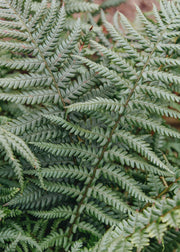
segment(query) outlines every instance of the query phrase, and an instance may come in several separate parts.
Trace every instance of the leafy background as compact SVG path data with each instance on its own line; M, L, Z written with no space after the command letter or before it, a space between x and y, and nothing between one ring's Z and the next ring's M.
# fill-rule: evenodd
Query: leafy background
M33 236L37 236L37 240L43 239L42 247L47 248L57 243L59 238L59 247L61 242L60 237L64 235L60 230L58 234L54 232L59 224L52 221L40 220L37 224L29 215L27 219L24 215L25 220L25 224L23 228L22 228L15 223L11 224L11 219L9 219L9 225L13 228L7 231L7 236L9 235L9 239L13 240L15 236L15 241L11 244L9 244L9 248L5 250L11 251L13 246L15 247L19 240L24 241L28 238L29 244L33 246L33 240L26 234L31 234L32 230ZM157 140L159 147L163 152L167 154L168 158L175 166L178 165L179 159L179 143L175 141L170 141L166 142L166 138L161 138ZM10 105L5 102L2 102L2 109L1 113L3 116L7 116L12 119L17 117L23 112L25 108L20 104L15 107ZM9 217L13 217L13 215L21 215L21 219L19 221L22 219L22 212L17 208L14 213L8 209L8 204L5 204L6 210L4 210L2 214L2 218L4 217L3 214ZM93 235L89 237L85 236L86 238L88 237L88 246L93 245L96 240L95 236L99 235L97 231L98 229L93 231L92 226L87 226L87 230L91 229ZM9 195L2 198L3 202L7 202L17 194L19 193L19 189L15 188L10 190ZM3 67L1 73L2 77L9 73L10 73L9 77L14 75L14 71L10 72L8 67ZM60 123L65 128L72 127L72 125L67 125L62 123L62 121L58 121L58 118L49 118L51 122L56 124ZM53 223L53 229L50 235L45 227ZM43 213L34 211L34 213L32 210L31 214L38 217L38 214L46 216L47 213ZM26 199L26 195L27 191L25 193L26 205L26 209L33 207L33 206L28 205L28 201L30 197ZM25 182L28 183L31 181L31 175L33 178L33 173L27 171L28 176L29 174L30 180ZM44 227L41 233L38 234L39 227L41 226L41 222ZM7 59L9 54L5 50L2 57L4 57ZM56 216L57 212L55 210L49 213L52 216ZM159 180L154 177L154 182L159 184ZM20 235L16 237L17 230L19 230ZM36 164L32 163L32 165L38 167L38 161ZM17 141L16 145L17 143L20 147L22 143ZM150 192L155 195L158 193L155 191ZM44 239L43 234L47 235L47 239ZM12 186L17 184L12 180ZM135 243L137 246L137 240L134 236ZM1 121L8 119L1 117ZM1 178L1 182L3 183L6 181ZM27 109L31 109L31 106L27 106ZM21 176L18 177L21 183ZM20 195L19 200L21 201L22 197ZM7 174L11 178L12 174ZM145 239L144 246L146 243L147 239ZM29 189L33 190L33 186ZM96 57L91 59L96 60ZM86 132L86 133L88 137L88 132ZM18 196L17 198L16 198L18 203ZM13 206L13 199L12 201L11 201ZM102 140L100 138L100 143ZM39 187L39 182L37 182ZM174 227L172 223L170 224ZM82 230L84 228L81 226ZM18 167L18 164L15 165ZM3 176L5 176L4 172ZM60 213L60 209L58 209ZM25 245L23 245L25 249ZM27 158L27 156L24 157ZM23 162L25 161L21 160ZM159 186L162 187L162 185ZM83 170L82 173L83 175ZM63 209L66 210L68 209ZM18 216L17 218L18 221ZM11 123L11 119L10 120ZM78 129L77 130L78 133ZM5 172L5 168L4 171Z

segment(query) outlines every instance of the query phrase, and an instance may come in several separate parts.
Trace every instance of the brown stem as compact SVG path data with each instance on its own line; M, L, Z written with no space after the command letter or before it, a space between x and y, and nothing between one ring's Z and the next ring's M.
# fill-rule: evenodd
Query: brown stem
M83 194L83 196L77 208L76 213L74 220L69 229L67 235L68 238L71 238L70 237L73 232L73 227L76 223L77 219L79 218L81 205L82 205L87 195L88 190L93 182L96 176L96 171L98 170L100 162L101 162L104 156L105 151L106 151L108 146L111 141L113 135L116 129L117 128L121 118L125 113L126 109L133 94L140 80L145 69L149 63L149 61L152 55L156 49L157 45L160 41L161 40L161 36L160 36L155 45L154 48L150 54L139 75L139 76L136 81L134 86L131 90L129 95L124 105L124 111L119 115L117 120L113 128L112 129L107 142L104 146L102 150L101 154L99 157L99 159L93 171L91 179L87 185L86 184L85 190Z

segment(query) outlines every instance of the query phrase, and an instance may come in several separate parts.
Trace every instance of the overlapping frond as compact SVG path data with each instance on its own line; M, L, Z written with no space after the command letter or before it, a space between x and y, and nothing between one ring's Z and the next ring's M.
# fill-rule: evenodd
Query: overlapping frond
M31 166L35 169L39 170L40 168L40 163L28 147L24 141L15 135L6 130L1 127L0 130L0 145L2 156L4 156L4 160L8 162L12 167L14 169L15 173L17 176L21 187L23 187L24 182L23 173L23 169L17 157L17 153L18 154L31 164Z
M5 241L10 241L11 243L5 247L4 246L1 248L4 248L4 251L14 251L19 247L20 249L21 246L26 245L25 246L27 250L28 249L29 245L31 249L36 248L37 251L42 251L41 248L35 240L29 235L22 231L22 229L18 230L20 229L16 228L10 227L5 230L3 229L0 234L1 236L0 242L3 243L7 242ZM20 248L18 245L19 244L21 245ZM26 246L27 243L28 246Z
M0 147L2 162L0 170L1 177L0 200L4 205L0 211L0 218L7 218L8 228L2 223L3 228L0 235L0 245L6 251L48 251L52 249L66 251L78 248L76 241L82 240L86 251L111 227L107 233L92 251L131 251L134 247L138 252L150 245L159 246L154 242L155 236L159 242L166 236L166 231L179 228L179 222L174 221L179 218L178 169L175 162L170 163L167 157L169 153L160 142L161 137L180 139L180 133L166 124L164 116L180 119L179 106L180 97L176 93L180 85L179 66L180 68L179 51L180 47L177 40L180 22L179 18L180 8L178 3L162 1L160 13L154 6L154 15L156 22L150 22L138 7L139 31L121 14L114 15L115 26L108 22L103 11L100 16L106 33L102 34L98 26L94 25L95 35L92 27L87 21L87 15L83 15L83 23L80 19L75 20L72 14L79 12L96 12L99 5L80 0L70 1L43 0L39 3L27 0L2 0L0 4L0 48L8 52L8 58L2 57L0 67L10 70L0 77L0 106L15 107L10 120L5 114L0 119ZM102 9L121 1L105 1ZM20 216L15 223L11 225L11 216ZM19 183L25 190L19 192ZM19 223L22 218L26 219L26 223ZM158 199L165 194L167 199ZM13 211L12 207L20 212ZM90 15L90 21L94 23ZM16 115L15 110L20 111Z
M179 193L172 199L164 199L160 200L156 206L149 207L141 213L138 212L132 215L125 221L120 222L116 227L110 229L104 236L98 244L94 248L89 250L94 252L97 251L106 251L107 247L109 251L123 251L126 247L126 251L132 251L134 247L138 252L145 248L145 251L148 251L148 245L151 245L152 241L151 238L155 238L160 245L159 249L167 248L169 245L164 243L166 243L167 228L170 227L175 229L179 227L179 216L180 212L179 207ZM162 245L162 240L164 241Z
M170 108L170 103L166 103L167 100L175 102L179 102L179 97L172 93L174 84L175 87L179 85L179 76L177 72L168 72L168 68L179 67L179 62L175 53L179 45L174 44L171 25L174 21L171 16L167 21L160 17L161 21L165 26L157 32L158 28L145 17L141 10L137 8L139 19L143 28L143 32L136 31L129 23L125 17L121 15L122 24L127 34L126 39L120 29L116 30L113 25L107 22L102 12L102 21L114 42L114 48L107 48L92 40L91 45L94 50L107 60L100 64L88 59L78 56L78 59L89 68L99 75L111 81L113 85L117 88L113 95L113 100L99 96L92 100L72 104L67 107L68 113L77 112L82 112L89 116L98 116L92 111L98 111L107 115L117 114L116 121L109 134L108 141L104 146L94 171L94 177L91 183L99 179L99 169L102 165L102 172L104 176L102 161L110 163L106 177L117 183L121 187L126 188L130 195L137 190L137 193L132 196L139 197L143 200L148 201L148 196L143 196L136 186L133 190L121 181L119 176L126 176L130 175L130 177L125 177L130 184L134 184L131 176L126 169L138 170L141 172L157 175L168 176L174 173L174 168L163 160L163 156L157 156L152 148L150 143L153 138L154 133L171 137L178 138L180 133L162 124L162 119L156 120L162 116L179 118L179 112L175 109ZM142 235L139 245L139 247L142 241L142 247L148 244L146 235ZM137 130L142 132L138 138L134 134ZM167 41L163 40L164 33L169 35ZM173 18L177 18L177 13L173 12ZM174 33L179 29L177 23ZM170 56L167 49L172 49ZM168 8L173 8L170 4ZM104 125L108 130L108 125ZM118 166L122 168L112 168ZM144 136L148 133L149 137ZM151 165L147 160L151 161ZM87 187L90 186L90 182Z

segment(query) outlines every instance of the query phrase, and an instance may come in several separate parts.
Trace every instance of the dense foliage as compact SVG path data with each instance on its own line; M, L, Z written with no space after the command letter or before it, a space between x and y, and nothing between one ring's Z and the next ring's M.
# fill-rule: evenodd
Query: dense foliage
M171 117L179 119L180 62L179 57L180 47L178 40L180 33L180 1L161 1L161 12L154 6L153 12L156 21L149 21L137 7L138 19L135 27L121 14L117 13L114 17L114 26L107 21L103 10L101 14L101 24L97 25L92 16L98 14L99 5L82 0L70 1L43 0L39 3L27 0L1 0L0 7L1 60L0 99L1 114L0 119L0 221L0 246L3 251L109 251L170 251L180 248L180 198L179 143L180 133L168 125L164 118ZM100 7L104 9L121 1L107 1ZM79 12L81 17L76 20L74 14Z

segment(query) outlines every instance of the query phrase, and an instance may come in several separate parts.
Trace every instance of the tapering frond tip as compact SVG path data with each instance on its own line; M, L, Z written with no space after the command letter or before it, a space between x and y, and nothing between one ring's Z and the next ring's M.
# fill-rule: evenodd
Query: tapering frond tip
M94 12L98 10L99 9L99 5L94 3L81 2L69 0L64 2L67 3L66 2L69 3L65 5L66 12L69 14L73 13L82 12Z

